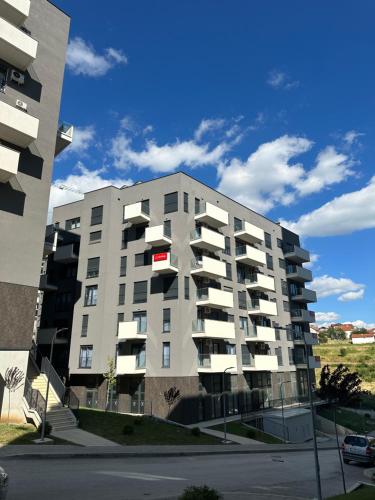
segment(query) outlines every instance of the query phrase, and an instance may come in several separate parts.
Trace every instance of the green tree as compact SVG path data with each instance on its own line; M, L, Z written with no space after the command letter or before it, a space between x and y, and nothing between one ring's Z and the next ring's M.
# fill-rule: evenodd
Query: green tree
M116 372L116 367L114 358L108 358L107 364L108 370L103 376L104 376L104 378L107 382L107 398L106 411L108 408L112 409L113 388L116 386L117 377Z
M327 336L328 337L333 340L344 340L346 339L346 335L344 331L340 328L329 327L326 331L325 333Z
M336 400L343 405L347 405L358 401L362 392L361 387L362 380L360 378L357 372L350 372L349 368L340 363L332 373L328 364L322 368L320 378L320 386L317 392L320 398L330 401Z

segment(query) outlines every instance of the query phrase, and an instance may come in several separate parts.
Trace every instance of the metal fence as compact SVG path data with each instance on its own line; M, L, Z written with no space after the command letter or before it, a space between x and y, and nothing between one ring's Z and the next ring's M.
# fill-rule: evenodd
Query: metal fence
M25 381L25 389L24 396L27 402L29 409L35 410L37 412L41 419L43 418L46 402L40 392L36 389L32 388L31 382L27 378Z

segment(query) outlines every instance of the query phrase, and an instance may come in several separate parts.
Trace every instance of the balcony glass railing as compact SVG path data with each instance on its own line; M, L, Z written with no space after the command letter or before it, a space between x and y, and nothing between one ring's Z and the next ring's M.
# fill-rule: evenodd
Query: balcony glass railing
M146 366L146 355L142 353L137 355L136 356L136 369L144 369Z
M72 138L73 136L73 132L74 128L73 125L65 122L62 122L59 126L58 130L65 135Z
M197 299L200 300L208 300L209 296L209 291L210 289L221 290L220 285L221 284L217 284L211 283L213 284L206 288L197 288Z
M211 366L211 355L209 354L198 354L198 366L201 367L206 368L210 368Z

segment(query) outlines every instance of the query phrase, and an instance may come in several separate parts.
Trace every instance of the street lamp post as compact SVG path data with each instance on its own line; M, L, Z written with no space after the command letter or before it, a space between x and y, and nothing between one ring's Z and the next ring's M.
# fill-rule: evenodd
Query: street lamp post
M58 334L64 331L68 331L68 328L63 328L56 330L53 335L51 341L50 354L48 368L46 376L47 376L47 381L46 396L44 409L43 416L41 436L40 441L44 443L45 437L45 431L47 415L48 398L49 394L50 380L50 367L52 366L52 362L54 343L56 339Z
M283 386L284 384L291 383L290 379L286 381L282 381L280 384L280 396L281 402L282 418L283 432L284 442L286 441L285 432L285 418L284 413L283 394L283 390L282 392Z
M234 369L234 367L229 367L225 369L222 374L222 390L223 404L224 424L224 440L226 443L227 439L227 435L226 420L226 409L225 390L225 375L228 370Z

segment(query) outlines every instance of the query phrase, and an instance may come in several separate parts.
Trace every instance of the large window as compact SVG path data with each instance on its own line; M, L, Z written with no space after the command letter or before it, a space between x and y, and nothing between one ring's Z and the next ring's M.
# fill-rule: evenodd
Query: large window
M270 249L272 249L272 241L271 234L270 234L266 232L264 233L265 237L265 246Z
M136 282L134 283L133 296L133 303L142 303L147 302L147 281L139 281L141 282Z
M127 258L126 256L122 256L120 260L120 276L126 276L127 266Z
M266 256L267 268L271 270L273 270L274 266L273 268L273 257L269 254L267 252Z
M178 211L178 192L175 192L164 195L164 212L165 214L174 212Z
M190 291L189 287L190 283L190 280L188 276L184 277L184 298L188 300L190 297Z
M133 321L137 321L137 333L146 333L147 331L147 312L145 311L135 311L137 312L133 312Z
M247 298L248 296L247 291L238 291L238 307L241 309L247 309Z
M169 276L163 278L163 286L164 300L168 300L177 299L178 297L178 278L177 276L173 277Z
M230 263L229 262L225 262L226 268L226 279L231 280L232 280L232 267Z
M231 255L231 245L230 238L229 236L225 236L225 248L223 252L227 255Z
M170 366L170 342L163 342L162 361L162 367L165 368L169 368Z
M184 192L183 194L184 198L183 201L184 199L184 212L188 213L189 211L189 197L188 193Z
M97 284L92 286L87 286L85 290L85 298L84 305L87 306L96 306L97 302L97 294L98 288Z
M88 325L89 315L83 315L82 318L81 333L81 337L86 337L88 332Z
M80 219L79 217L71 219L65 221L65 229L67 230L71 230L80 228Z
M249 326L248 319L249 318L240 316L239 318L240 328L243 332L245 337L248 337L249 335Z
M95 225L102 224L103 216L103 206L99 206L97 207L93 207L91 210L91 226Z
M164 309L163 310L163 333L169 333L171 330L171 310L170 308L166 308Z
M282 347L278 347L276 348L275 349L275 353L277 357L278 363L279 366L283 366Z
M79 364L79 368L91 368L92 364L93 345L82 345L80 348Z
M119 287L119 294L118 305L124 305L125 303L125 293L126 285L124 284L120 284Z
M146 251L138 254L135 254L135 261L134 266L137 267L146 266L151 264L151 256L150 252Z
M96 257L94 258L90 258L88 259L87 272L87 278L93 278L98 277L99 273L100 261L100 257Z
M89 242L92 243L97 243L101 241L102 233L102 231L93 231L95 232L90 232Z

